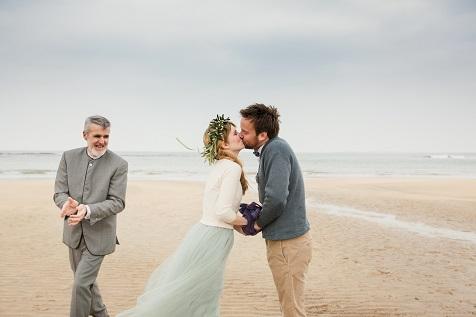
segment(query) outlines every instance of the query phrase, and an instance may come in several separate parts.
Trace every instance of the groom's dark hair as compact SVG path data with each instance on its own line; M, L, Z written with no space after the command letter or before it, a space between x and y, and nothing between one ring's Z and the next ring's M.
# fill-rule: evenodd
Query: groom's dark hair
M254 123L256 134L263 132L267 132L267 134L270 139L276 137L279 132L279 117L280 115L277 108L272 106L268 106L261 104L256 103L249 106L239 111L242 117L249 120Z

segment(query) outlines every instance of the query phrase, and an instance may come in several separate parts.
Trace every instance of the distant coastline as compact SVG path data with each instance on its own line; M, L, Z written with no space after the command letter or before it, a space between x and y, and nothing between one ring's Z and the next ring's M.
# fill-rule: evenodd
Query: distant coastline
M437 177L442 176L453 177L476 178L476 153L297 153L303 174L307 178L334 176L422 176ZM118 151L129 163L129 178L134 179L189 180L203 181L206 177L209 167L197 152L134 152ZM61 155L60 151L2 151L0 155L0 179L47 178L54 178ZM245 167L245 171L252 180L258 168L259 160L247 151L243 151L240 155Z

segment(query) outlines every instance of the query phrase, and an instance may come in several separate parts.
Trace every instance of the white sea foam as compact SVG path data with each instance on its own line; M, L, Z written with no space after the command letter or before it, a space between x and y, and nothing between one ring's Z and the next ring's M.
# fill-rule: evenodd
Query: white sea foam
M423 223L406 221L400 220L393 214L361 210L351 207L334 205L330 204L325 204L313 202L308 202L309 206L316 208L317 212L321 212L330 215L344 217L350 217L376 223L385 226L396 228L410 232L416 233L428 237L445 238L455 240L470 242L476 244L476 233L474 232L461 231L447 228L431 226Z
M424 156L427 158L434 159L464 159L466 158L465 155L451 154L433 154L432 155L428 155Z

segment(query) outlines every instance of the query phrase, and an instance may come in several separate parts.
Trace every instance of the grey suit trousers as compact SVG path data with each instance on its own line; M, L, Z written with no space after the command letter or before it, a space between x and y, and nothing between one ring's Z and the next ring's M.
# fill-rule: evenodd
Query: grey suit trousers
M108 313L104 304L96 281L104 256L93 255L89 252L85 243L84 238L81 238L80 244L77 249L69 248L69 255L71 268L74 274L74 282L72 292L71 306L70 313L70 317L87 317L91 315L95 317L109 317Z

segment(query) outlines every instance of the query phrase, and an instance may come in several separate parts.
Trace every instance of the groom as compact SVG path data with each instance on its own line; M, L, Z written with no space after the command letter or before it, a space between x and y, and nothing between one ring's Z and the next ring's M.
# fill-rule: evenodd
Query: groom
M312 256L312 239L309 231L310 227L306 216L305 199L305 192L303 178L296 156L287 142L279 137L279 111L274 107L261 104L253 104L241 110L241 136L246 148L253 149L260 162L257 177L259 199L262 204L262 212L255 225L256 230L262 229L263 236L266 240L267 255L268 261L278 293L282 313L284 317L306 316L304 304L304 294L305 282L309 264Z
M87 142L87 147L70 150L63 153L56 176L55 185L54 202L61 210L61 217L64 217L63 241L69 248L69 256L71 268L74 274L74 280L70 312L70 317L86 317L90 315L97 317L109 316L100 294L96 281L104 256L114 252L117 241L116 232L116 214L124 210L127 179L128 165L126 161L108 149L108 145L110 130L110 123L106 118L99 116L91 116L86 119L82 138Z

